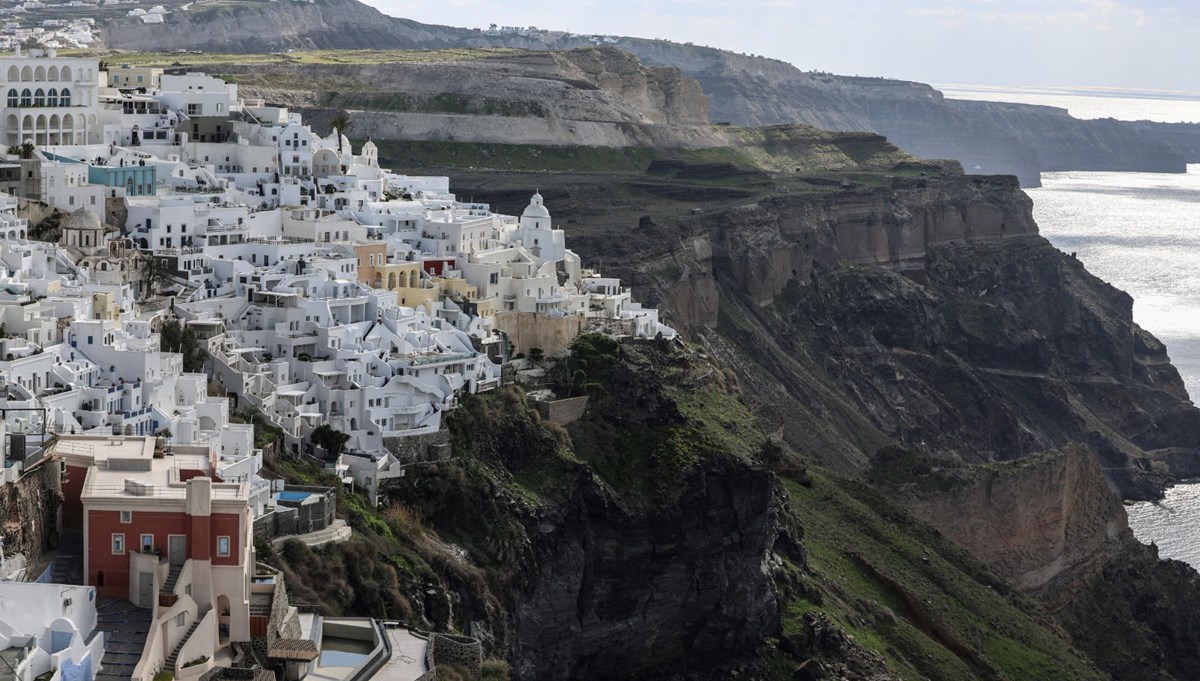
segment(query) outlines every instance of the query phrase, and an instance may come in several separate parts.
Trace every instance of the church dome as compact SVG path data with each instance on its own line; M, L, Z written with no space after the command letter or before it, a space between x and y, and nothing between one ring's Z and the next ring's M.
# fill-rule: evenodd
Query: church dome
M540 193L535 193L531 199L529 206L525 209L522 215L523 217L538 218L549 218L550 216L548 211L543 204L543 199Z
M67 215L60 223L60 227L65 230L102 230L102 225L99 217L86 207L82 207L77 210Z

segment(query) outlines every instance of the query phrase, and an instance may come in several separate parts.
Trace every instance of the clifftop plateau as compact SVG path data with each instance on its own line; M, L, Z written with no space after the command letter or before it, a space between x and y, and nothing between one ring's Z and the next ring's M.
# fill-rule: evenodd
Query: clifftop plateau
M1187 163L1200 162L1200 125L1167 126L1143 123L1079 120L1050 107L951 100L926 84L878 78L851 77L804 71L782 61L667 41L620 37L604 43L637 56L645 65L670 67L695 80L708 98L710 120L748 126L801 123L828 130L877 132L884 135L910 153L923 158L950 158L959 161L969 173L1017 175L1025 186L1038 186L1043 170L1105 170L1183 172ZM147 25L132 17L104 21L100 32L104 45L111 49L172 52L178 49L237 53L299 49L404 49L507 48L527 50L558 50L593 46L592 37L542 31L523 35L493 35L477 30L425 24L387 16L355 0L317 0L311 3L240 0L232 2L195 3L188 11L170 11L164 24Z

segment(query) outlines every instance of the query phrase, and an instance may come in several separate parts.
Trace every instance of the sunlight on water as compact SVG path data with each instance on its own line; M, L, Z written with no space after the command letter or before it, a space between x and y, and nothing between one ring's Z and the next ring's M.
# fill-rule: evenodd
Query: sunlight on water
M1200 166L1190 166L1188 174L1119 173L1072 172L1043 174L1043 188L1028 191L1034 201L1034 214L1043 235L1064 251L1076 252L1089 271L1134 296L1134 320L1165 343L1173 363L1179 370L1194 401L1200 396L1200 261ZM1183 484L1170 489L1161 503L1136 503L1127 507L1130 526L1138 540L1157 543L1162 557L1178 559L1200 568L1200 484Z
M1182 560L1195 567L1200 565L1200 488L1200 484L1185 484L1170 488L1161 502L1131 504L1126 507L1130 525L1138 539L1145 543L1154 543L1158 545L1161 557Z
M1146 92L1077 88L1028 88L947 84L937 87L947 98L980 101L998 101L1065 108L1073 117L1085 119L1111 118L1134 121L1144 120L1168 123L1200 122L1200 92Z
M1194 400L1200 395L1200 262L1200 166L1190 166L1187 174L1065 172L1043 174L1044 187L1028 191L1034 202L1034 214L1043 235L1065 252L1076 252L1089 271L1134 296L1134 319L1166 344L1172 361L1180 371Z

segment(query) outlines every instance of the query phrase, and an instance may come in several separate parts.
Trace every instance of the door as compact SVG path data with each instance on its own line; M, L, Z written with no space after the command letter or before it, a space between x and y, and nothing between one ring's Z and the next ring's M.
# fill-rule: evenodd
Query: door
M168 537L169 548L169 562L172 567L182 566L186 559L186 544L187 540L186 536L180 535L172 535Z
M139 572L139 597L138 602L142 607L151 608L154 604L153 581L153 573L149 572Z
M57 653L69 648L73 637L72 632L51 631L51 653Z

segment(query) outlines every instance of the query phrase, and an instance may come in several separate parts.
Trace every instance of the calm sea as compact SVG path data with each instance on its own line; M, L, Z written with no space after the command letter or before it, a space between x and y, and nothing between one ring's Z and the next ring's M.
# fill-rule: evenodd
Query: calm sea
M1068 172L1043 174L1043 188L1029 190L1040 232L1063 251L1076 252L1089 271L1134 296L1134 319L1166 344L1174 365L1179 369L1194 401L1200 401L1200 165L1190 166L1188 174ZM1021 102L1066 108L1076 117L1173 122L1200 122L1200 93L1144 93L1062 88L1030 89L952 86L941 89L949 96L966 99ZM1161 556L1183 560L1200 569L1200 483L1174 486L1162 502L1129 505L1129 523L1139 540L1158 543Z

